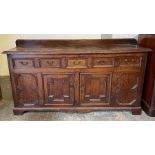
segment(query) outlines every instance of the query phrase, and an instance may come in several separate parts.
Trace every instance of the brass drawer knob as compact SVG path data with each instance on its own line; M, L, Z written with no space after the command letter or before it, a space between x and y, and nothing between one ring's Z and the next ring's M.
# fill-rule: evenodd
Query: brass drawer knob
M20 63L25 66L28 65L28 62L25 62L21 61Z
M79 60L74 60L76 59L72 60L70 59L69 61L68 59L68 63L67 67L72 68L73 66L73 68L77 67L81 67L79 68L84 67L85 69L86 65L86 60L81 59Z
M104 64L106 62L103 60L98 60L97 62L101 64Z
M47 61L47 64L52 65L55 63L52 61Z
M81 61L74 61L73 64L76 65L80 65L81 63Z
M128 62L128 59L126 57L125 62Z

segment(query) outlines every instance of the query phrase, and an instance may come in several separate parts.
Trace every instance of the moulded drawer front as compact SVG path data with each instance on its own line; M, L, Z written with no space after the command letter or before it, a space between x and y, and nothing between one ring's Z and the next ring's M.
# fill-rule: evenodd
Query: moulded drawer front
M68 59L67 62L67 68L87 68L88 67L87 63L87 59L79 58L70 58L72 59Z
M114 58L94 58L92 63L93 65L93 67L113 67L114 62Z
M41 59L40 61L41 67L54 68L60 68L61 66L61 59Z
M16 68L30 68L34 67L34 60L32 59L17 59L13 60L13 61L15 69Z
M132 66L141 66L142 58L143 57L139 57L129 56L127 57L120 57L116 58L116 63L117 65L115 66L121 66L119 67L123 66L121 67Z

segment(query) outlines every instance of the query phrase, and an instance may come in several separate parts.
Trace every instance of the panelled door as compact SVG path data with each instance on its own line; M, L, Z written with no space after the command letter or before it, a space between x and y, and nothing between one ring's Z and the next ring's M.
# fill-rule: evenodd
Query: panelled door
M72 106L74 105L75 89L75 78L74 74L66 74L60 73L62 74L49 74L43 75L44 92L45 100L44 106Z
M140 101L141 96L139 95L141 90L140 85L140 79L141 81L140 75L142 74L134 72L128 73L127 73L119 72L121 73L116 73L113 75L112 90L112 96L111 100L115 106L138 106L138 105Z
M39 105L39 99L38 82L37 76L36 74L26 73L20 73L22 74L18 73L20 74L14 74L14 79L13 77L14 82L13 85L13 89L15 93L14 98L16 102L15 101L16 106L23 106L27 107L31 106L35 106Z
M107 106L110 104L110 100L111 82L111 73L104 74L100 73L81 73L80 76L80 105L85 106Z

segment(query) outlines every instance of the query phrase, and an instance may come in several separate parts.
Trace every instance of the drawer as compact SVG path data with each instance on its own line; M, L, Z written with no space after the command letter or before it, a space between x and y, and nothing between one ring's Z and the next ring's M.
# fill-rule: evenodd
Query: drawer
M114 62L114 58L94 58L92 64L93 67L113 67L114 65L113 66Z
M80 58L82 59L78 58L71 58L67 60L67 68L87 68L88 66L88 60L86 59Z
M127 57L120 57L116 58L116 66L118 66L122 67L120 66L124 67L131 66L136 66L134 67L138 66L136 67L140 66L139 67L141 66L142 57L138 57L131 56Z
M41 59L40 62L40 66L44 68L47 68L45 67L50 68L60 68L61 66L61 59L60 59L54 58L56 59Z
M15 68L30 68L34 67L34 60L32 59L14 59L13 62Z

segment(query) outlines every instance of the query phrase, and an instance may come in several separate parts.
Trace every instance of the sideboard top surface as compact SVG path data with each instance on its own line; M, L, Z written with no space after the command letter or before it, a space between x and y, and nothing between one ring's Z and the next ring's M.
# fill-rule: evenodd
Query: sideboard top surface
M125 53L147 52L151 52L151 49L142 47L140 47L135 39L104 39L102 40L17 40L16 43L16 48L11 49L4 52L6 54L53 54L84 54L93 53L91 54L100 53Z

